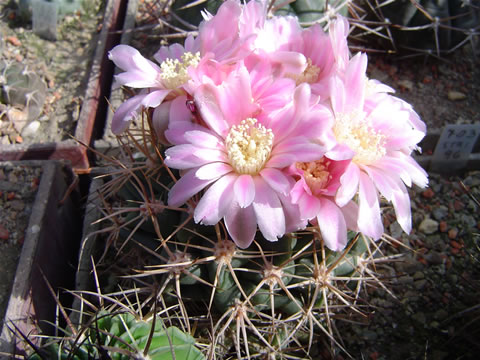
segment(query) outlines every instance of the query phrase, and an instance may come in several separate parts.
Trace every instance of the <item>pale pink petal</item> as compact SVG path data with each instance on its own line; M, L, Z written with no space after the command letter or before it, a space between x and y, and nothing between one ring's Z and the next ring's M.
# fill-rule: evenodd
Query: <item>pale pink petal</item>
M227 230L232 239L239 248L247 248L252 242L255 236L257 229L256 217L252 205L246 208L242 208L234 202L229 207L224 219Z
M214 179L227 174L233 171L232 167L228 164L221 162L211 162L202 166L197 170L195 174L199 179L204 180Z
M249 117L257 111L258 107L253 102L249 74L245 66L241 66L234 72L230 73L228 78L219 89L216 97L222 113L229 126L236 125L241 121Z
M284 154L273 154L266 164L266 166L270 167L271 168L283 168L287 167L296 162L296 158L294 155L286 153L282 153Z
M216 149L200 148L196 147L196 149L193 154L197 157L202 160L204 160L207 162L227 162L229 161L227 156L223 149Z
M348 160L352 159L355 155L355 152L348 147L347 145L341 144L336 144L334 147L325 153L325 156L335 161Z
M358 166L353 163L350 163L345 172L341 177L340 180L341 185L336 195L335 202L341 207L347 204L354 196L357 192L358 188L360 173Z
M201 131L206 131L208 130L204 127L195 123L190 122L186 121L179 121L177 122L170 122L169 127L165 132L165 137L170 143L175 145L180 144L187 142L185 138L185 133L196 130Z
M349 62L345 76L346 89L348 98L345 109L348 113L353 110L360 109L363 107L365 95L366 83L367 79L366 75L367 61L367 55L363 53L358 53Z
M399 190L395 191L393 194L392 202L395 209L397 220L400 225L405 232L409 234L412 228L411 212L411 208L409 195L405 187L402 183L399 183Z
M206 225L216 225L226 214L230 206L232 206L233 194L233 185L237 175L230 174L222 177L212 184L204 194L195 208L194 215L194 219L196 223L200 223Z
M289 51L276 51L268 55L271 61L281 64L284 73L291 74L300 74L304 71L307 62L305 56L301 53Z
M126 130L131 122L138 114L140 110L141 103L145 95L137 95L127 100L121 104L115 112L112 119L111 129L114 134L119 134Z
M321 203L321 199L309 194L305 191L296 203L298 204L300 213L302 219L305 219L309 220L317 216L320 210Z
M165 153L165 164L170 167L177 169L188 169L194 167L198 167L211 162L211 158L200 158L195 155L196 147L190 144L182 144L172 147L168 148Z
M283 236L285 233L285 217L280 200L274 190L269 187L261 177L254 177L255 187L255 198L252 204L260 231L265 238L270 241L277 241L279 237Z
M361 232L368 236L369 236L376 240L382 236L383 232L383 225L381 220L381 216L377 191L371 179L365 173L360 173L359 182L359 207L358 226Z
M354 231L358 232L358 210L359 212L358 205L353 201L349 201L345 206L341 207L346 223L348 229Z
M255 194L255 187L253 179L251 175L242 174L238 177L235 182L234 189L235 199L238 204L241 208L245 208L251 205L252 201L254 200Z
M222 149L224 146L223 140L222 140L215 135L209 133L205 131L195 130L186 132L184 137L186 141L190 142L193 145L204 148L218 149Z
M116 66L125 71L135 70L139 70L145 73L153 74L155 75L160 72L160 68L155 64L142 56L138 50L130 46L121 44L114 47L109 53L108 58L114 62Z
M265 181L268 185L278 193L286 195L288 194L291 188L291 180L293 183L293 180L288 178L287 177L284 172L274 168L270 168L266 167L260 171L260 175Z
M325 245L330 249L334 251L339 251L344 249L348 241L347 236L347 226L342 212L336 204L325 198L320 198L321 203L317 218L318 225L320 229Z
M301 218L299 208L297 205L292 203L290 196L285 196L281 194L278 194L279 198L281 202L285 218L285 231L286 233L298 231L306 228L308 220Z
M186 105L187 99L185 95L175 97L171 102L170 110L169 115L169 122L172 123L183 121L192 121L192 114Z
M217 179L204 180L198 179L195 174L198 169L194 168L186 172L175 184L170 190L168 194L168 202L169 206L176 207L183 205L185 202L204 188L209 184Z
M294 184L290 193L291 199L293 203L298 203L298 202L301 197L305 192L310 195L312 195L311 188L307 185L303 176L301 176L299 180Z
M218 103L217 93L218 93L217 88L209 84L198 86L194 97L196 106L203 119L211 129L221 136L226 136L230 128Z

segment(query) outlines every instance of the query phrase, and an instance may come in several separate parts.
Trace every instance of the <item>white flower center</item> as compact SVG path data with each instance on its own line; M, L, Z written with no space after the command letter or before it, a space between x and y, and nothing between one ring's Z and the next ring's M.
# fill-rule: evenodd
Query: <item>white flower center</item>
M247 118L238 125L232 126L226 138L225 143L231 165L238 174L244 174L255 175L260 172L269 158L272 148L274 135L271 129L267 129L262 125L257 123L257 120L253 118Z
M297 75L291 74L287 74L286 76L291 78L296 81L297 86L303 83L305 83L312 84L317 82L320 72L320 68L312 63L312 61L309 57L307 60L307 66L303 72L301 74Z
M326 187L332 178L332 176L329 171L329 166L331 162L328 158L323 157L322 159L316 161L310 162L300 162L295 164L298 169L303 171L303 175L306 182L313 194L317 194L318 192Z
M351 114L337 114L333 131L338 142L348 146L356 153L352 160L352 161L358 164L367 165L372 164L379 160L386 154L385 143L385 136L374 129L365 117L352 112Z
M200 61L200 53L198 52L194 54L190 52L185 52L181 57L181 61L177 59L167 59L160 64L161 71L160 78L165 87L169 89L175 89L186 83L190 78L188 74L187 70L189 66L197 66Z

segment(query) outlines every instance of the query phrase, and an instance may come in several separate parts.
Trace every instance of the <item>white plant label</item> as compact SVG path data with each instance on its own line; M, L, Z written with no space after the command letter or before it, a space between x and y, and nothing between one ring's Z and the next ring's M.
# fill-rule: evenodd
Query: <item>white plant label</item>
M48 40L56 40L57 36L57 26L58 8L58 4L54 2L50 2L43 0L33 0L32 3L32 19L33 31L39 36Z
M432 161L432 166L433 170L444 172L448 172L453 170L457 170L465 167L474 146L480 134L480 124L462 124L454 125L452 124L445 127L435 148Z

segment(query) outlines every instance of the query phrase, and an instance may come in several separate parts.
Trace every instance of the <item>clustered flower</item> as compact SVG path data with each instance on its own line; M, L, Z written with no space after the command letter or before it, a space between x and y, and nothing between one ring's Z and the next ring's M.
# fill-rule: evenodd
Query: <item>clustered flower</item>
M206 12L196 37L188 37L183 45L162 46L154 56L159 65L146 59L135 48L119 44L108 55L123 72L116 76L116 85L142 89L139 93L123 103L115 112L111 129L116 133L123 132L144 108L152 108L152 122L160 140L167 146L165 162L169 167L180 170L181 177L169 191L168 202L171 207L180 207L198 193L202 196L193 209L194 221L209 226L223 220L230 237L241 248L249 247L258 229L266 240L275 241L286 233L303 229L309 224L317 226L326 245L335 252L347 246L347 230L359 231L375 239L383 235L380 204L380 196L393 204L400 227L409 234L411 228L410 201L406 186L417 185L424 188L428 183L427 174L410 156L426 133L426 127L409 104L393 96L391 88L366 76L367 56L361 52L351 57L347 42L349 23L339 16L326 34L318 24L304 30L295 17L267 16L267 0L242 3L238 0L226 0L214 16Z

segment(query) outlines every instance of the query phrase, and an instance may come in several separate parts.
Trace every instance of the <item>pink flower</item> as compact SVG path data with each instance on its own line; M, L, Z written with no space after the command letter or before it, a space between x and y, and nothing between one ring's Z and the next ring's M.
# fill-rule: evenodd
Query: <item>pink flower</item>
M245 5L241 5L240 1L236 0L226 0L219 8L215 16L205 12L204 16L205 20L199 25L199 33L198 37L200 44L200 50L202 55L212 54L215 60L224 63L240 60L250 53L252 44L256 36L255 29L263 24L265 16L264 4L260 3L256 1L252 1Z
M194 221L207 225L214 225L223 218L229 234L239 247L248 247L253 240L258 227L265 238L274 242L288 231L294 231L305 226L305 222L300 218L297 207L290 202L289 194L295 180L282 169L296 162L314 161L323 155L324 149L321 145L312 143L310 139L321 135L331 124L330 114L321 108L313 108L310 104L310 91L307 85L295 89L292 101L283 108L265 113L260 105L263 98L256 98L253 89L262 88L253 83L246 68L241 67L229 75L228 79L220 85L205 84L198 87L194 97L197 110L204 122L204 126L193 124L185 127L184 142L167 150L166 164L170 167L183 170L184 174L169 192L169 205L180 206L201 190L206 189L194 211ZM276 88L265 86L263 93L273 96L275 89L280 97L284 97L283 91L291 92L291 88ZM166 133L168 139L170 135L169 129Z
M116 110L112 122L112 131L116 134L120 133L126 129L131 121L138 115L142 108L156 108L166 100L171 100L178 96L186 94L182 86L189 80L188 67L197 65L200 59L199 53L190 51L196 51L196 45L193 38L188 38L185 43L185 48L178 44L174 44L169 47L162 47L155 55L156 60L160 62L160 66L145 58L135 49L127 45L118 45L109 52L109 57L123 72L115 76L116 86L127 86L144 90L126 101Z
M381 92L382 87L376 84L374 89L369 88L371 84L365 74L367 63L366 54L358 54L349 61L343 77L337 76L331 80L331 102L335 117L333 132L338 144L325 155L334 160L352 159L340 180L341 185L336 195L336 203L340 206L347 204L358 191L359 210L358 221L359 230L375 239L380 238L383 232L379 203L379 193L393 203L397 216L397 220L405 232L409 233L411 229L411 220L410 199L405 185L410 186L414 183L421 187L427 186L428 181L426 172L412 159L411 154L425 134L425 126L413 109L404 102L390 95Z
M292 202L298 204L301 218L311 220L318 225L324 241L327 247L334 251L342 250L346 245L348 241L347 236L347 229L356 230L356 223L358 208L354 202L350 201L343 207L338 206L335 201L335 195L340 185L340 178L344 173L351 160L334 161L324 157L319 160L311 162L304 162L296 163L290 166L289 171L297 180L291 192Z

